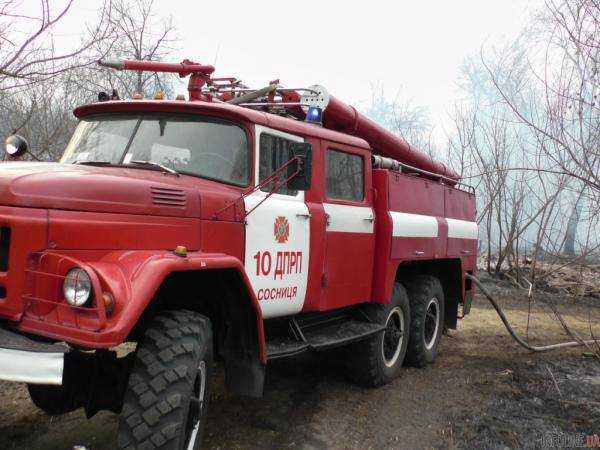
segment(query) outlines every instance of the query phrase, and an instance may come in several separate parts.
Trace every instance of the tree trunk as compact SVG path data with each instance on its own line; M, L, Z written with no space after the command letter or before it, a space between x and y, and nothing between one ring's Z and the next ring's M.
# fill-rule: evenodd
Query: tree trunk
M581 211L581 202L583 191L583 189L579 194L571 212L571 214L568 220L565 239L563 247L563 252L566 256L575 257L575 244L577 233L577 227L579 222Z

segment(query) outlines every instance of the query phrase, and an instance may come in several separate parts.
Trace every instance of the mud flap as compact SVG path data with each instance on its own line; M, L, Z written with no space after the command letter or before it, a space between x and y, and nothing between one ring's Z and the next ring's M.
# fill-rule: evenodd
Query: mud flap
M61 415L81 408L85 409L87 418L92 418L98 411L105 410L117 413L121 411L123 395L127 382L134 352L122 358L117 358L116 353L111 351L99 351L95 353L72 351L65 356L63 384L59 386L54 385L34 384L28 384L29 394L35 405L50 415Z
M263 396L263 391L265 372L265 366L255 358L227 358L225 361L226 383L227 387L234 393L238 395L253 397L257 398Z

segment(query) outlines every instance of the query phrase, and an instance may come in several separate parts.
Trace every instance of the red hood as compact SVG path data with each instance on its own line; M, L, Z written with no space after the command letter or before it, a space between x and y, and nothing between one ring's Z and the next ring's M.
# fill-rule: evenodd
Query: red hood
M99 167L67 164L49 163L12 162L0 164L0 205L99 212L138 214L152 214L164 216L195 217L200 216L200 197L197 189L190 188L184 180L191 178L185 176L177 177L157 171L138 169Z

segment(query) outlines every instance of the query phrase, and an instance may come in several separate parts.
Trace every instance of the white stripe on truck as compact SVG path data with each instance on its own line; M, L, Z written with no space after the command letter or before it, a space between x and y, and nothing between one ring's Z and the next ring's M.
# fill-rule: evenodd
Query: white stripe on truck
M329 232L373 233L374 229L374 211L369 207L365 207L337 204L323 203L325 213L329 216L327 230Z
M478 239L478 226L476 222L467 221L455 219L451 219L447 219L448 227L448 238L474 239Z
M438 237L438 222L435 217L416 214L405 213L390 211L393 222L393 237L417 237L434 238Z

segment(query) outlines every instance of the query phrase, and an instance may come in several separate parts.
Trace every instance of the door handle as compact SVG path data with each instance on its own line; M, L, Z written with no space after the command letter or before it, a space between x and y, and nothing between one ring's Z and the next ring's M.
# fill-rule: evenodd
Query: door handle
M312 217L310 213L298 213L297 212L296 217L301 218L303 218L308 219Z
M371 222L375 221L374 220L374 216L368 216L370 217L365 217L363 220Z
M472 252L469 250L461 250L461 253L464 254L469 254Z
M423 251L416 250L415 249L414 254L418 256L424 255L425 252Z

